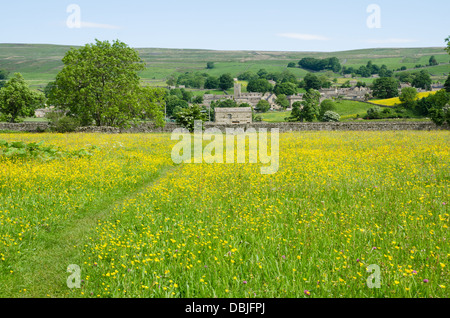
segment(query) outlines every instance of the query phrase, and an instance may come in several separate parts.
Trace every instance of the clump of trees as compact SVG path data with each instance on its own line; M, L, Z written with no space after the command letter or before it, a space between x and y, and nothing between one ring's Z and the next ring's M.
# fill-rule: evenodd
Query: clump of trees
M384 99L386 99L396 97L400 94L398 93L399 85L399 81L396 79L392 77L381 77L383 78L378 78L373 82L372 89L372 93L375 98Z
M430 90L431 88L431 79L428 73L424 69L423 71L412 73L405 72L398 75L399 80L411 83L413 87L403 88L399 98L401 102L400 107L411 112L416 115L421 116L429 116L436 125L450 124L450 74L447 79L443 89L439 90L434 94L430 94L424 98L417 99L418 94L415 87ZM447 43L446 51L450 54L450 36L445 40ZM429 61L431 65L435 65L435 58L432 56Z
M414 72L402 72L395 75L395 76L400 82L405 83L411 84L411 86L427 90L431 90L432 79L428 71L424 70L420 70L422 71Z
M429 60L429 66L434 66L439 64L436 59L435 56L431 56Z
M43 106L45 102L45 97L43 93L31 90L23 77L20 73L15 73L12 78L5 83L4 87L0 89L0 111L3 121L7 121L11 123L19 122L24 117L29 117L33 116L36 109Z
M364 117L368 119L382 119L397 118L410 117L407 115L405 116L400 113L404 112L400 109L399 109L387 108L389 107L382 108L378 106L375 106L369 109L368 109L366 114Z
M348 74L357 75L361 77L370 77L373 75L378 75L381 77L390 77L394 74L392 70L388 70L387 66L383 64L383 65L379 66L375 64L373 64L371 60L365 66L363 65L358 68L350 67L345 67L345 65L342 69L342 74L344 75Z
M340 72L342 68L338 58L334 57L321 59L307 57L302 59L298 63L301 68L308 70L315 71L330 70L336 73Z
M334 112L336 112L337 108L335 103L333 100L327 99L325 101L324 99L320 105L319 112L319 119L322 120L323 120L325 113L329 111Z
M297 91L298 86L291 82L285 82L283 83L277 83L274 88L274 92L277 96L280 95L285 95L287 96L294 95L298 92Z
M270 84L268 80L264 78L253 78L248 82L247 89L248 92L258 92L263 94L267 92L272 92L273 88L272 84Z
M268 111L269 111L270 107L271 107L269 102L266 100L261 99L257 104L255 108L255 112L256 111L260 113L264 113Z
M320 92L313 89L308 90L303 96L303 101L293 103L291 115L287 119L288 121L301 122L305 121L310 122L317 120L319 116Z
M303 88L307 90L313 89L318 90L322 88L330 88L332 85L332 83L326 75L324 74L317 75L312 73L308 73L299 84L299 87Z

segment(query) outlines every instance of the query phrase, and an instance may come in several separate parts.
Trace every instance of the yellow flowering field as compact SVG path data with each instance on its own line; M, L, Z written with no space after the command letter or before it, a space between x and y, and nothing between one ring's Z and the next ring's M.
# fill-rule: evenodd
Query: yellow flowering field
M87 297L339 297L448 297L450 285L449 264L450 249L448 240L450 183L450 132L446 131L410 132L301 132L280 134L280 159L278 173L262 176L259 164L173 164L169 155L174 144L169 134L107 135L88 134L44 135L19 134L0 135L5 140L44 141L66 148L77 149L98 146L90 158L62 159L46 162L0 160L0 275L0 295L14 296ZM67 288L67 267L76 263L81 270L81 288ZM367 268L379 267L379 286L369 285L371 274Z
M396 97L387 99L379 100L372 100L371 102L381 105L388 106L393 106L401 104L399 97ZM432 91L428 92L421 92L417 94L416 100L426 97L427 97L436 93L436 91Z

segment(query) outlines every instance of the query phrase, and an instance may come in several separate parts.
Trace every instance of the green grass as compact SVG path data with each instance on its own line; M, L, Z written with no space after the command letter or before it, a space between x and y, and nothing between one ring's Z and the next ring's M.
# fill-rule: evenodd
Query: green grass
M448 63L450 59L447 53L441 48L382 49L358 50L328 53L318 52L266 52L244 51L225 51L140 48L138 50L148 67L140 74L145 82L155 86L166 86L165 81L171 74L194 71L204 72L215 76L229 72L235 77L248 69L255 72L263 68L270 72L280 72L286 69L289 62L297 62L304 57L313 57L320 58L337 56L343 65L357 67L367 64L369 60L378 65L386 64L389 69L397 69L403 66L413 68L418 64L426 65L430 56L434 55L439 63ZM0 44L0 69L6 69L12 73L21 72L34 88L42 88L49 82L53 80L62 66L61 60L70 46L15 44ZM450 64L427 68L431 73L442 77L450 72ZM308 71L298 68L287 69L299 78L304 77ZM205 61L215 61L215 69L207 70ZM368 83L373 79L362 79ZM331 77L339 77L335 73Z
M448 131L403 132L300 132L280 134L279 170L274 175L262 175L259 170L263 164L173 164L169 156L174 143L168 134L103 135L99 134L30 134L1 136L9 141L45 141L72 151L87 144L99 146L98 151L90 158L67 158L48 162L0 160L0 297L175 298L281 298L448 298L450 244L444 238L448 235L450 182L449 175L450 144ZM67 266L77 264L81 270L81 288L67 288ZM381 288L369 288L367 268L373 264L380 266Z
M361 118L366 113L369 108L373 107L373 105L357 101L342 100L335 102L336 108L336 112L340 114L343 122L351 118L355 118L359 114ZM291 111L273 111L269 112L260 114L263 120L264 121L277 123L281 122L285 122L285 118L290 116Z
M290 111L270 111L272 112L268 112L259 114L257 114L261 116L263 121L267 122L278 123L287 121L284 119L288 117L289 117L291 113Z
M342 100L336 102L336 112L341 115L341 120L345 121L345 119L354 118L358 115L361 117L368 112L366 111L374 106L372 105L357 101Z

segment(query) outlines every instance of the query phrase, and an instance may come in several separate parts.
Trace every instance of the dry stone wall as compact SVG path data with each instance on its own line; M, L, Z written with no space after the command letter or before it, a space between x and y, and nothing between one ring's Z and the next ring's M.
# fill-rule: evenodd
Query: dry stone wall
M216 127L225 133L225 128L242 128L245 130L249 128L260 129L269 129L278 128L280 132L299 131L391 131L414 130L426 131L437 130L450 130L448 125L440 127L431 122L413 121L388 121L384 122L374 121L357 121L353 122L323 123L299 123L295 122L289 123L275 123L257 122L249 124L236 124L232 125L212 123L205 123L205 129ZM181 127L173 123L167 123L165 127L156 127L152 123L148 123L126 129L122 129L111 127L81 127L76 131L82 133L170 133L175 129ZM43 132L49 127L48 123L37 123L19 123L15 124L7 123L0 123L0 131L5 130L29 132Z

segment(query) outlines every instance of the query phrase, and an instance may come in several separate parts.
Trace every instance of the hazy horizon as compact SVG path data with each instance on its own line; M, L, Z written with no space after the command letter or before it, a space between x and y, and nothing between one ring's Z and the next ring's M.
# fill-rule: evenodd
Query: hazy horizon
M282 52L305 53L331 53L351 51L366 50L382 50L387 49L391 50L400 49L437 49L441 48L445 50L445 46L419 46L415 47L373 47L359 48L347 50L314 51L308 50L303 51L285 50L266 50L244 49L240 50L236 49L216 49L194 48L170 47L132 47L138 49L145 49L178 50L186 50L207 51L244 52L250 52L254 51L259 52ZM81 45L64 44L50 43L18 43L20 42L12 43L0 43L0 45L47 45L51 46L74 47L80 47L85 45L90 44L95 42L95 40L88 43ZM129 44L119 39L117 39L127 44ZM443 53L447 53L444 50Z
M18 2L7 2L2 5L3 17L0 21L0 28L8 31L0 33L0 43L47 44L71 46L81 46L99 40L110 40L118 39L132 47L143 48L190 49L224 51L330 52L380 48L416 48L445 46L445 40L450 34L450 20L447 16L450 6L448 1L436 0L423 1L353 0L334 1L330 0L304 1L280 0L275 3L268 0L230 0L226 3L203 0L181 1L177 0L155 1L130 0L126 1L89 1L85 0L65 1L50 0L42 2L25 0Z

